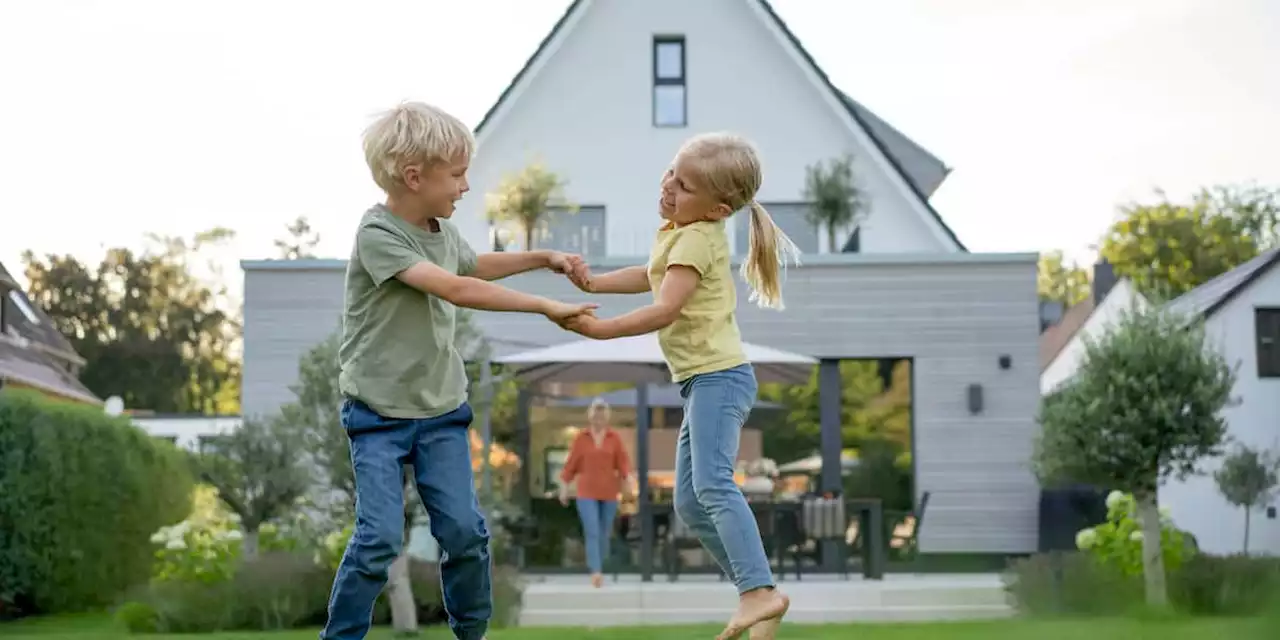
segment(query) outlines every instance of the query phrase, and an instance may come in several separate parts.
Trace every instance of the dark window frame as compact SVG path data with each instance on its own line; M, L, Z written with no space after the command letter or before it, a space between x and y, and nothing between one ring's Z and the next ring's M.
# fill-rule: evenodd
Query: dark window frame
M652 79L653 83L651 92L652 110L652 123L654 127L663 128L687 128L689 119L688 114L687 42L685 37L681 35L654 35L652 43ZM682 88L681 119L679 123L659 123L658 97L659 87L677 86ZM678 78L663 78L659 72L659 51L662 45L679 45L680 51L680 69Z
M1255 307L1255 343L1257 374L1260 379L1273 379L1280 378L1280 307Z

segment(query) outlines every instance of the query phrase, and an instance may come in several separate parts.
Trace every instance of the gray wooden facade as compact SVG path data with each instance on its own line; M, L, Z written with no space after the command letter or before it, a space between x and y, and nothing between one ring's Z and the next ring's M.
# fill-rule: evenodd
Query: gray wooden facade
M739 321L746 341L821 358L913 357L914 431L917 492L932 493L920 539L922 551L1020 553L1036 550L1038 486L1029 465L1036 426L1034 416L1039 398L1037 348L1039 325L1034 254L953 254L949 255L839 254L806 256L804 265L788 270L785 288L786 311L759 310L740 292ZM242 262L245 274L243 411L248 415L269 412L291 399L299 356L339 326L345 260ZM537 316L478 312L474 318L502 354L578 339ZM557 275L538 271L504 281L513 288L570 301L588 298ZM596 296L602 316L612 316L644 304L650 297L642 296ZM597 272L637 263L637 259L608 258L592 266ZM976 414L969 409L969 386L982 386L983 408Z

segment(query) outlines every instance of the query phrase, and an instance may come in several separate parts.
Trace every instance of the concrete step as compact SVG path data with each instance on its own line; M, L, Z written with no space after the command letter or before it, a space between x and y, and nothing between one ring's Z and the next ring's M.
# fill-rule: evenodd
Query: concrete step
M815 623L861 621L933 621L1007 617L1013 612L998 576L890 576L884 581L844 580L822 577L799 581L789 580L778 585L793 598L788 620L799 623ZM736 594L730 584L716 581L634 582L607 583L603 589L592 589L584 580L561 577L525 586L520 624L532 626L576 625L597 626L654 624L683 624L723 622L736 607Z

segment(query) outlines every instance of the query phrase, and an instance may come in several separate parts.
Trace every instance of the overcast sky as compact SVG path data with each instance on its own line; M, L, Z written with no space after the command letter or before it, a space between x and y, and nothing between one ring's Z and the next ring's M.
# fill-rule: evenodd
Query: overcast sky
M427 99L475 124L564 10L567 0L369 0L327 3L297 0L3 0L0 14L0 260L17 272L21 250L69 252L96 259L105 245L139 245L145 231L186 235L215 225L235 228L240 238L223 256L234 281L236 259L273 256L272 242L297 215L308 215L323 237L320 252L337 257L347 253L352 220L378 195L363 165L357 138L369 115L402 99ZM1178 195L1216 181L1280 183L1280 83L1274 80L1280 49L1280 1L1247 0L775 0L774 5L837 85L938 155L955 170L932 202L973 251L1031 251L1058 247L1082 256L1113 217L1117 202L1147 197L1156 186Z

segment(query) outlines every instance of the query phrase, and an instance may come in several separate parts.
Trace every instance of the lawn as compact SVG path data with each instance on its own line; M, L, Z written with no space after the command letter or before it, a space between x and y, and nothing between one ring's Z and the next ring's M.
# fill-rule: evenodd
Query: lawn
M1268 623L1256 620L1215 619L1146 621L1105 619L1101 620L1012 621L961 623L804 626L784 626L779 638L801 640L1202 640L1215 637L1227 637L1233 640L1248 640L1280 637L1280 631ZM278 633L229 633L202 635L167 635L133 636L114 628L109 620L99 617L60 618L0 624L0 636L6 640L210 640L316 640L317 631L301 631ZM557 629L538 628L494 630L489 640L651 640L657 636L665 640L708 640L720 629L713 627L650 627L591 630L583 628ZM453 637L446 628L432 627L419 636L424 640L445 640ZM393 636L387 629L370 634L370 640L390 640Z

